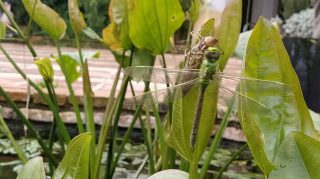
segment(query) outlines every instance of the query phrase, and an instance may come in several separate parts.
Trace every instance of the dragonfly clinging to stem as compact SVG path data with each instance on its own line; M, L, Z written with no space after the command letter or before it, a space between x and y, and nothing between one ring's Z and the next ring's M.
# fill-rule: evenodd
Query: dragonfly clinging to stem
M156 68L148 66L141 66L129 67L124 70L126 74L136 79L146 81L158 83L167 83L169 78L172 85L174 85L161 90L151 91L138 96L145 96L150 94L155 97L169 93L174 95L178 90L182 90L186 87L189 88L190 86L199 88L198 98L197 98L193 122L190 134L190 145L191 149L194 149L197 139L200 121L202 117L203 106L207 104L204 103L205 94L208 86L212 84L216 88L218 92L214 94L213 98L218 99L218 93L219 95L219 99L234 96L236 99L241 100L241 104L245 104L249 108L257 108L261 111L271 112L270 108L266 106L261 102L254 99L247 95L245 90L239 90L236 85L245 86L243 89L245 89L256 86L263 86L270 91L278 91L284 88L284 84L272 81L262 80L255 79L237 75L223 73L219 71L219 58L223 52L217 46L204 46L200 49L200 45L196 48L200 51L203 51L202 58L202 64L200 69L188 69L170 70L162 68ZM212 106L212 110L216 110L216 106ZM230 86L230 82L233 82L233 86ZM191 79L187 76L193 76Z

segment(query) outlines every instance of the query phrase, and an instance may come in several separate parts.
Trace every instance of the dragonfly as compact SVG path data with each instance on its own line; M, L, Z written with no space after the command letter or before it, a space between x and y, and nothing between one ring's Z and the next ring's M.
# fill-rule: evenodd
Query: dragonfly
M136 101L141 101L147 96L151 96L155 98L170 94L174 96L177 90L187 88L194 87L199 89L198 97L196 103L196 109L194 115L193 122L190 134L190 147L194 149L196 142L204 101L206 91L208 86L212 84L217 86L218 91L213 98L221 99L225 102L229 101L233 96L235 101L247 106L247 109L254 108L258 111L263 111L266 113L272 113L272 106L265 105L263 99L261 102L254 97L247 94L247 90L263 86L263 89L269 91L278 91L287 88L285 84L278 82L265 80L261 80L238 75L224 73L219 71L219 60L222 53L220 49L216 47L209 47L204 50L203 61L200 69L184 69L172 70L147 66L134 66L125 68L124 71L125 75L131 76L133 80L158 83L169 83L172 85L163 89L151 91L137 96L135 97ZM194 76L191 80L188 76ZM174 97L173 100L177 100Z

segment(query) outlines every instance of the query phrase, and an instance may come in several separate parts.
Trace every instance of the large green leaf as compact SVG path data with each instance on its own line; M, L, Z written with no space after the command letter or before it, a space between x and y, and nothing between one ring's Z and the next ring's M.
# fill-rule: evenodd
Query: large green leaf
M248 44L246 56L245 68L244 75L255 78L274 81L281 82L288 85L293 91L298 108L297 108L301 125L301 130L305 133L312 135L316 135L316 134L308 108L304 100L298 77L293 68L288 54L284 46L280 35L273 25L269 22L263 18L260 18L255 28L255 32L250 38Z
M196 109L196 103L198 96L199 91L199 87L193 87L183 98L180 90L179 89L174 104L173 113L173 117L171 126L166 126L167 137L166 139L169 145L177 151L182 156L189 161L199 161L207 145L212 132L212 130L216 114L217 98L217 84L210 84L207 88L205 94L198 132L196 141L194 151L192 149L190 143L190 135Z
M37 157L33 158L27 162L19 173L17 177L17 179L46 179L46 178L43 161L42 157Z
M241 28L242 14L242 0L224 0L225 4L225 7L221 10L218 6L217 9L221 11L221 14L213 17L216 19L215 28L215 36L217 36L219 40L219 47L223 48L224 54L220 56L219 63L220 70L223 70L230 56L232 55L237 43ZM213 0L212 4L221 4L221 0Z
M320 167L320 143L319 141L308 136L300 132L291 132L286 138L281 145L278 153L275 159L275 163L277 164L277 169L273 171L270 175L269 179L310 179L315 178L313 179L319 178L320 174L319 165Z
M92 137L93 136L89 133L82 133L74 138L69 144L67 150L63 159L54 173L53 178L58 179L65 179L63 178L72 179L85 179L89 178L89 163L90 145Z
M260 18L253 30L249 40L246 52L244 75L253 78L270 81L276 81L262 85L247 84L247 86L242 86L241 90L244 90L251 99L246 101L242 100L239 104L240 121L248 143L255 160L265 174L267 175L273 170L275 166L273 162L281 144L285 137L292 131L303 131L307 133L316 134L307 108L303 99L298 79L291 65L289 57L278 33L271 23L262 18ZM257 101L267 108L263 108L253 102L253 100Z
M173 34L181 25L184 20L184 14L180 5L179 0L137 0L129 9L129 34L131 39L135 46L139 48L143 48L151 50L153 54L163 54L166 50L166 48L169 42L169 39Z
M33 21L39 25L43 31L47 32L52 39L58 40L63 38L66 31L66 25L64 21L56 12L46 5L41 2L41 0L22 0L24 6Z

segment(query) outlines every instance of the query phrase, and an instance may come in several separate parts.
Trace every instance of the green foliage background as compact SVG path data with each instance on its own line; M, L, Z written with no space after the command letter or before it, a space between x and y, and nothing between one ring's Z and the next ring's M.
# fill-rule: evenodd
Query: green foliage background
M107 12L109 0L80 0L79 3L80 8L84 15L84 17L88 25L97 33L101 33L103 28L109 23L108 13ZM66 22L68 27L66 36L72 39L73 35L68 16L68 1L64 0L42 0L42 2L46 4L55 10ZM12 6L12 11L14 15L15 20L17 21L19 25L27 25L29 17L27 13L22 4L21 0L14 0ZM41 34L42 32L38 26L34 25L32 28L33 34Z

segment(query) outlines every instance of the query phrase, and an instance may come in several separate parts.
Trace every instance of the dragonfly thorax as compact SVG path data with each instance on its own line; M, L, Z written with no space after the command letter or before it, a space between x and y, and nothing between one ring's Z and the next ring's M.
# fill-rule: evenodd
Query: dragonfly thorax
M210 48L205 52L205 56L207 60L211 61L215 61L219 59L221 54L219 50L218 49L213 47L214 48Z

